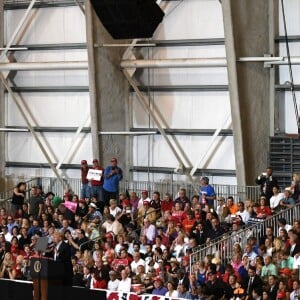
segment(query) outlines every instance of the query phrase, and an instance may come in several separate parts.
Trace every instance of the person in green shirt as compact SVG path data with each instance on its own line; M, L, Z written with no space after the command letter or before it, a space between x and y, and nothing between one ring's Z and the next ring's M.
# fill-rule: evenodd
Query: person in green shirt
M278 271L276 266L275 265L272 261L272 257L268 255L264 258L265 265L263 266L261 276L263 277L271 275L277 276L278 275Z
M286 268L291 269L293 269L293 265L294 259L292 256L291 257L289 251L283 250L282 250L280 254L281 255L281 259L282 259L280 264L280 268L282 269Z

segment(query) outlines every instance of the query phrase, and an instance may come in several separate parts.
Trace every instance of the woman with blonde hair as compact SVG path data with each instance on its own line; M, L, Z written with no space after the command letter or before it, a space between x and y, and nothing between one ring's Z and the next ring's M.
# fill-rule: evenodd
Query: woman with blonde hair
M284 244L280 238L275 238L273 242L274 248L274 252L282 252L280 251L285 249Z
M167 228L166 233L169 238L170 242L173 242L178 235L178 232L176 231L175 222L174 220L170 220L168 223L168 224Z
M12 256L10 252L6 252L4 256L3 262L2 263L0 267L0 278L10 278L9 273L12 269L14 265L14 262Z
M294 201L299 202L300 198L300 173L294 173L293 176L293 180L291 184L291 189L293 193L293 195L292 197L296 200Z

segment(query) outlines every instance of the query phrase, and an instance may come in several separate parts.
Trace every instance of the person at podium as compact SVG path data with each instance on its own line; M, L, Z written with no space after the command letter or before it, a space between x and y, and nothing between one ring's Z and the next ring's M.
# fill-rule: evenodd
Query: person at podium
M62 232L55 232L53 235L54 248L53 249L53 257L54 261L60 262L63 263L64 267L64 271L63 282L64 285L72 285L73 269L72 270L71 255L71 249L70 245L64 242L64 236Z

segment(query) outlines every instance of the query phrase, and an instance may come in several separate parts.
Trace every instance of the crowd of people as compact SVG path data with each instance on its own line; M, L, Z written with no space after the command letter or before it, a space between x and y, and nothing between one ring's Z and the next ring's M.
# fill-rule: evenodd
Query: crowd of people
M81 161L82 188L80 197L67 188L62 197L49 192L44 194L41 186L31 186L30 195L26 200L26 183L22 182L15 186L10 213L0 208L0 222L1 226L0 239L0 278L31 280L29 266L31 257L40 255L64 262L66 267L65 284L93 289L107 289L111 291L134 292L138 294L149 294L173 298L198 299L295 299L300 297L300 287L298 270L300 263L300 220L288 225L285 219L279 221L279 236L275 236L272 226L267 228L264 236L259 239L253 236L249 237L243 248L235 233L254 219L267 218L279 210L293 207L298 200L298 189L299 181L295 181L292 186L281 193L270 167L255 180L261 187L261 195L256 204L253 200L237 201L231 196L225 198L216 194L207 177L201 177L199 194L188 197L185 189L181 188L174 200L168 192L162 198L158 191L141 191L140 195L135 191L118 193L118 185L123 175L116 158L112 158L110 167L102 168L97 160L93 159L93 166L89 167L86 160ZM226 232L232 233L233 252L230 260L222 261L217 253L207 254L202 260L191 263L191 254L196 247L203 246L222 236ZM44 253L38 253L36 246L39 237L47 237L49 246ZM93 173L89 169L98 171Z

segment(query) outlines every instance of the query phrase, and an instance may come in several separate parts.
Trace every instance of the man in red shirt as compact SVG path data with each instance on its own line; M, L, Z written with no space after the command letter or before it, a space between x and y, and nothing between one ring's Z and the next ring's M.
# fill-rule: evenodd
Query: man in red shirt
M196 221L192 212L191 213L190 211L186 213L187 217L187 218L182 221L182 225L184 232L187 232L185 233L190 234L191 230L194 226L196 222Z
M89 196L96 196L98 201L100 205L100 211L103 212L104 203L103 194L103 178L104 168L99 165L99 163L98 159L94 159L93 162L93 167L90 169L102 171L101 172L101 176L100 180L91 179L90 181L91 189L91 195Z
M161 204L161 209L164 215L165 210L166 211L172 211L173 206L174 204L172 198L171 200L171 195L168 193L166 193L164 199Z

